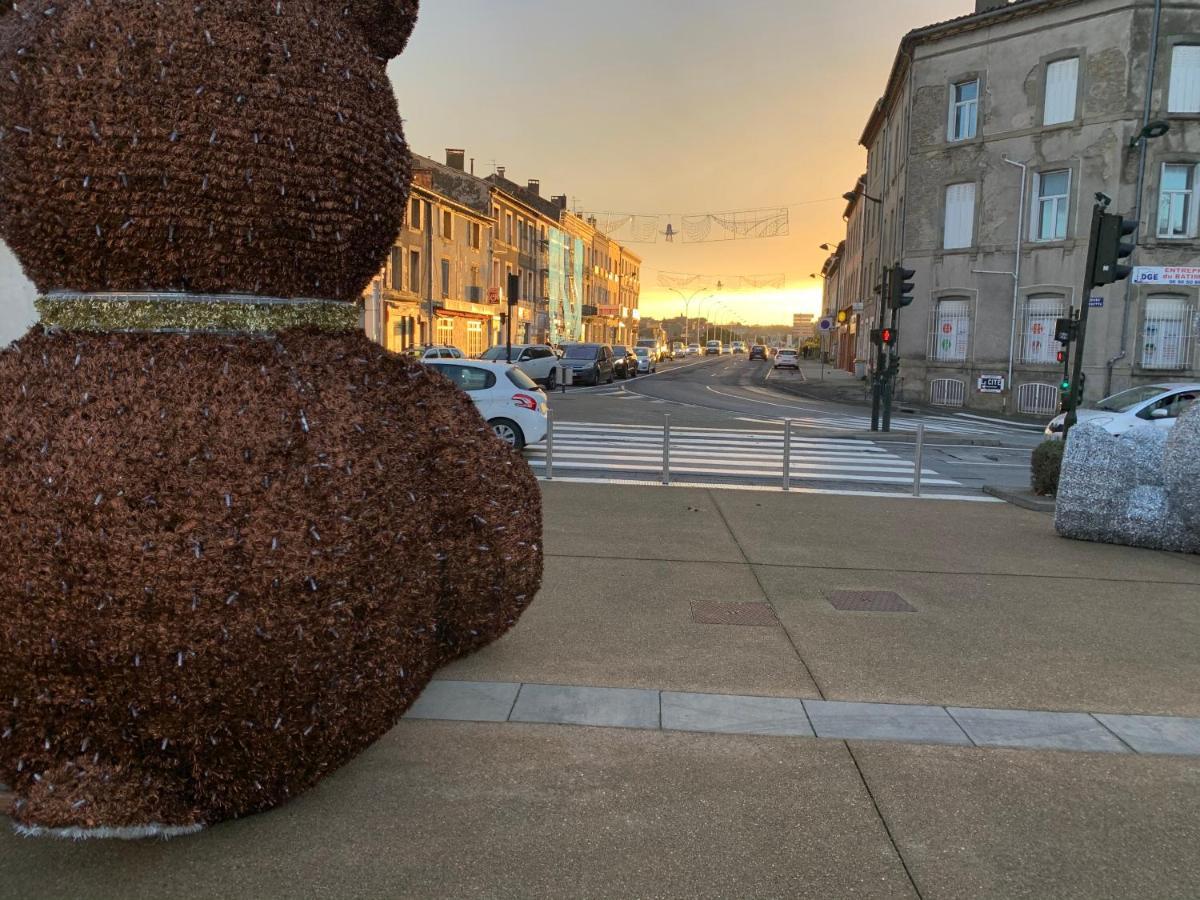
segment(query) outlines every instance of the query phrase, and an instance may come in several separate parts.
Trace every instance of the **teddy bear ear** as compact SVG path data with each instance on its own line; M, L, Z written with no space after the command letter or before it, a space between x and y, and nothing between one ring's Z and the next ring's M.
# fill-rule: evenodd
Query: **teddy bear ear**
M344 16L355 22L361 30L367 44L375 54L384 59L391 59L402 53L417 21L420 0L345 0Z

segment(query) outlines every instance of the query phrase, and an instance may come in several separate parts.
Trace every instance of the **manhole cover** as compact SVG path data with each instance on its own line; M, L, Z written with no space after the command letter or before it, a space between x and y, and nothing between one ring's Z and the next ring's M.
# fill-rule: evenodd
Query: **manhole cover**
M844 611L877 612L916 612L916 609L907 602L898 593L887 591L835 591L828 595L829 602L836 609Z
M769 627L779 625L772 608L767 603L738 603L703 601L695 601L691 603L692 621L699 624L742 626L765 626Z

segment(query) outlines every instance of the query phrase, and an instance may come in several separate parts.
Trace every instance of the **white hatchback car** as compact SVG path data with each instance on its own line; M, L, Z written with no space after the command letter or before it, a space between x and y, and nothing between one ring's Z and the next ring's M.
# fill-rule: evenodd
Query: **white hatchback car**
M1078 424L1098 424L1112 435L1120 435L1139 426L1150 426L1158 428L1170 428L1185 410L1200 399L1200 383L1159 383L1136 387L1102 399L1093 406L1080 408L1077 412ZM1046 426L1045 434L1048 439L1061 439L1066 415L1060 414Z
M797 351L793 349L785 348L779 350L776 355L773 368L777 369L784 368L790 368L799 370L799 361Z
M545 396L539 387L522 371L514 365L466 360L425 360L424 363L449 379L468 394L479 412L497 435L517 450L546 439L548 408Z

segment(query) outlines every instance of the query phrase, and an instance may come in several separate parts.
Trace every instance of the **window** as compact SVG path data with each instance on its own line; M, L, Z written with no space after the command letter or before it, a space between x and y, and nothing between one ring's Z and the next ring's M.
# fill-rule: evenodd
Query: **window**
M481 247L481 240L482 226L478 223L472 223L470 230L470 246L474 249L479 250Z
M432 367L432 368L449 379L462 390L469 392L476 392L490 389L496 386L496 377L494 373L474 366L447 364L440 364ZM439 321L439 334L441 324Z
M1054 339L1057 319L1065 317L1065 303L1061 297L1051 296L1033 296L1026 301L1024 323L1022 330L1021 361L1030 364L1051 364L1057 362L1057 354L1061 346Z
M478 321L467 321L467 330L466 353L470 356L475 357L483 353L485 349L484 343L482 322Z
M944 250L968 248L972 245L976 187L975 183L962 183L947 186L946 193L944 242Z
M1044 115L1043 124L1048 126L1072 121L1076 115L1079 62L1078 57L1050 63L1046 68L1045 79Z
M442 258L441 263L441 294L442 298L447 299L451 296L451 267L450 260Z
M393 248L390 255L390 278L388 283L391 290L403 290L403 250L399 248Z
M1195 188L1198 165L1167 163L1162 168L1159 215L1157 233L1159 238L1174 239L1197 237L1197 208L1195 200Z
M411 250L409 254L409 291L418 294L421 292L420 280L421 270L420 252L416 250Z
M410 203L409 222L411 228L419 232L422 228L421 201L417 198L413 198Z
M1200 113L1200 45L1178 45L1173 48L1168 106L1169 113Z
M948 137L950 141L960 141L972 139L976 136L979 90L978 79L957 83L952 86Z
M444 211L442 215L442 238L448 240L453 240L454 235L453 228L453 213L449 211Z
M511 246L513 245L513 228L514 226L512 213L506 213L506 229L505 233L506 237L506 243Z
M1034 212L1033 237L1034 241L1051 241L1064 239L1067 235L1070 183L1070 170L1039 173L1037 180L1036 207Z
M931 358L937 361L965 361L967 358L970 330L969 300L956 298L939 300L934 308L934 323L932 339Z
M1149 369L1180 370L1187 368L1191 338L1189 331L1190 315L1189 304L1185 299L1177 297L1152 297L1147 300L1143 335L1142 366Z
M452 346L454 342L454 320L449 318L438 318L436 325L436 329L437 343L442 346Z

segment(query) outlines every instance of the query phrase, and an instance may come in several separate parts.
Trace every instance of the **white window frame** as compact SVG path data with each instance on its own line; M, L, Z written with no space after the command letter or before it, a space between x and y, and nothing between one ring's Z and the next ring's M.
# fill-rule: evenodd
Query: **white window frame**
M1196 315L1193 305L1186 297L1168 294L1147 296L1142 329L1142 346L1139 361L1143 369L1182 371L1190 367L1192 349L1197 339L1193 328Z
M444 257L440 259L441 291L441 297L448 300L451 296L453 267L450 259Z
M1172 54L1168 104L1168 113L1195 114L1200 113L1200 44L1192 43L1181 43L1172 48Z
M1045 68L1043 104L1043 126L1049 126L1073 122L1077 115L1079 87L1079 56L1051 61Z
M931 361L959 363L966 362L970 356L970 343L972 306L969 298L958 296L947 296L934 299L931 311L930 345L928 355ZM950 331L945 330L947 325L951 327Z
M1157 237L1164 240L1186 240L1195 238L1198 233L1198 222L1200 210L1197 203L1197 184L1200 180L1200 163L1178 162L1164 162L1160 170L1160 195L1157 228ZM1183 190L1167 190L1165 186L1167 170L1172 167L1188 170L1189 180L1187 188ZM1172 233L1171 223L1176 220L1176 211L1181 205L1184 233Z
M979 103L981 95L981 81L978 77L951 84L949 95L949 114L947 134L949 142L960 142L974 139L978 135ZM972 84L975 85L975 98L968 100L959 100L959 88ZM959 133L960 114L965 112L969 114L969 126Z
M1067 304L1064 296L1051 294L1027 296L1023 305L1023 319L1021 333L1020 360L1023 364L1040 365L1057 363L1057 354L1062 347L1054 338L1056 321L1067 316Z
M943 246L946 250L970 249L974 241L974 230L975 208L977 190L975 182L963 182L947 185L945 195Z
M1037 173L1035 179L1033 220L1031 224L1031 240L1035 242L1051 242L1065 240L1070 231L1071 195L1073 184L1073 173L1069 168L1051 170ZM1067 177L1066 194L1043 195L1042 190L1046 177L1064 173ZM1046 204L1051 204L1054 211L1054 219L1055 227L1053 233L1046 235L1042 233L1043 211ZM1062 224L1062 234L1058 233L1057 225L1061 218Z
M440 346L454 346L454 335L455 331L454 322L454 318L438 317L436 321L435 341L435 345Z

